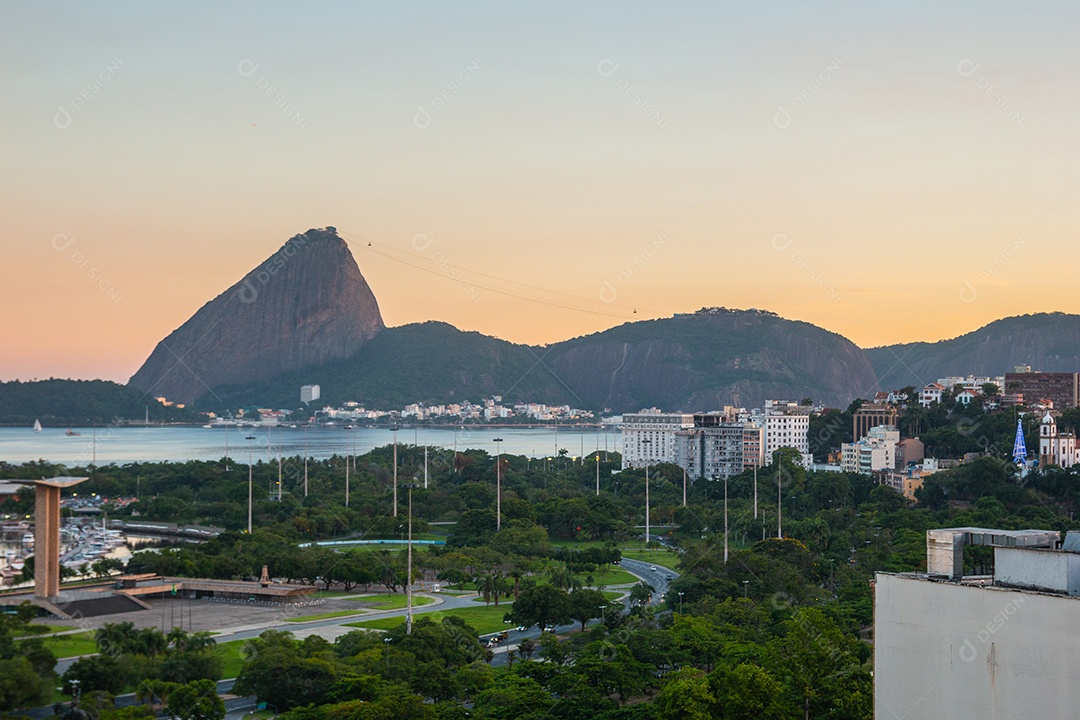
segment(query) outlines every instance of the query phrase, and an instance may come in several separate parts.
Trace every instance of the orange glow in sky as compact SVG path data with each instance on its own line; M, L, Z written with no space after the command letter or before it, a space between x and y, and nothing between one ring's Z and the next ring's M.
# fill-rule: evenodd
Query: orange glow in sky
M119 6L5 4L0 10L0 261L6 280L0 314L0 380L63 377L127 380L160 340L296 233L332 224L347 238L389 326L434 319L522 343L550 343L632 321L714 306L763 308L840 333L862 346L955 337L1003 316L1076 308L1075 239L1080 218L1079 47L1071 36L1080 8L1063 2L1039 8L927 3L771 6L697 3L623 6L573 3L403 6L349 3L302 7L156 2Z

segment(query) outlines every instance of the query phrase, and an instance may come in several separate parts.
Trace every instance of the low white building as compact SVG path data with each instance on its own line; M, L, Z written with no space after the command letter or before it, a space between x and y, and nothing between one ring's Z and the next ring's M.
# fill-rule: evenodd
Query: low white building
M922 407L926 408L933 404L940 403L942 398L942 393L946 390L945 386L939 383L930 383L920 390L919 395L919 402Z

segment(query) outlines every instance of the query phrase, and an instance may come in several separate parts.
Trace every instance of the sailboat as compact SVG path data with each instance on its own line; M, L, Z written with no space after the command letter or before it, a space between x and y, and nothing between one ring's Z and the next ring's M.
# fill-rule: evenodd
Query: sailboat
M35 422L33 428L33 432L37 433L41 433L42 431L42 426L39 419L35 419Z

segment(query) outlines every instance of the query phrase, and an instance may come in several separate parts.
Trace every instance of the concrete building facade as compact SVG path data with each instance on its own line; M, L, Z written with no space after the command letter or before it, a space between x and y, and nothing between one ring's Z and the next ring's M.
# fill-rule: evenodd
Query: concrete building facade
M1012 372L1004 375L1005 387L1002 391L1012 394L1020 394L1029 406L1048 399L1058 411L1077 407L1080 388L1080 373Z
M874 648L875 717L914 720L1005 718L1074 718L1080 705L1080 663L1076 662L1076 630L1080 622L1080 554L1067 548L1080 546L1070 534L1062 547L1055 540L1058 534L1051 531L999 531L967 528L932 532L954 535L936 539L937 559L938 575L877 573L875 584ZM982 544L995 545L994 577L963 578L954 568L961 562L964 537L982 536Z
M898 422L898 414L896 408L888 405L865 403L853 413L853 441L866 436L870 429L877 426L886 425L896 426Z
M663 413L659 411L644 411L639 413L624 414L621 426L622 446L622 468L644 468L646 464L650 465L662 462L674 463L678 462L677 432L694 427L694 415L690 413Z

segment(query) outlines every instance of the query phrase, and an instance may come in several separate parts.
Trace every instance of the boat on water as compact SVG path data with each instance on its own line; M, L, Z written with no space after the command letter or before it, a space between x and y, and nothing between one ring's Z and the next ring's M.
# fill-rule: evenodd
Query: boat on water
M42 426L39 419L35 419L33 427L33 432L38 433L42 433Z
M28 532L23 534L22 541L22 545L32 545L35 543L35 539L33 533Z
M81 436L81 433L74 431L70 428L66 430L65 435L70 437Z

